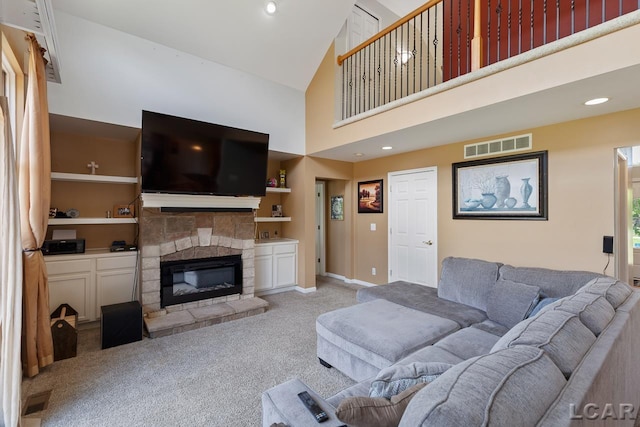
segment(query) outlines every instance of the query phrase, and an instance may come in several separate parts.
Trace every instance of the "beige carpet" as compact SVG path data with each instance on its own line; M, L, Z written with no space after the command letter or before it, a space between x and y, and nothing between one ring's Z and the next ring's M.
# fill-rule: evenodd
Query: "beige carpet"
M35 378L23 381L23 400L30 395L51 389L52 395L47 409L31 416L42 418L43 427L57 426L261 426L261 392L287 380L298 377L324 396L330 396L354 382L335 370L322 367L316 359L315 319L319 314L338 308L355 304L355 286L323 278L319 282L317 292L309 294L289 292L263 297L271 306L264 314L162 338L150 339L105 350L100 349L99 328L80 329L77 357L56 362Z

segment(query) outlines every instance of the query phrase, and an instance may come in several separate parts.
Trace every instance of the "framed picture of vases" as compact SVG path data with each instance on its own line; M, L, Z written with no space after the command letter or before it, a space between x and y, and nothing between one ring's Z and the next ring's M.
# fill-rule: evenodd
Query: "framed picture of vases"
M548 220L548 198L547 151L537 152L455 163L452 166L453 198L453 219Z

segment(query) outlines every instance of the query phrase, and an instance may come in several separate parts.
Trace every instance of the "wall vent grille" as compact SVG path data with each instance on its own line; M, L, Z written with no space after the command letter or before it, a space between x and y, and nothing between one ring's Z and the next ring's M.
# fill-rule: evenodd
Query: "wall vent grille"
M525 134L497 140L481 142L467 145L464 146L464 158L468 159L504 153L523 151L532 149L532 134Z

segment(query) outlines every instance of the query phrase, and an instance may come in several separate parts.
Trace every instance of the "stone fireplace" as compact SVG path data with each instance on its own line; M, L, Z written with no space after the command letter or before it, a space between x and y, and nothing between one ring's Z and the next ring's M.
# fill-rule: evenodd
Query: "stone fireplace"
M267 306L266 302L254 296L254 220L252 212L164 212L159 208L143 208L140 217L140 243L142 255L141 268L141 298L147 329L152 337L167 335L208 325L264 312ZM234 266L218 273L216 266L202 267L207 263L229 265L234 260ZM177 281L177 287L163 285L163 277ZM229 285L228 281L236 279L240 282ZM190 265L185 271L183 264Z

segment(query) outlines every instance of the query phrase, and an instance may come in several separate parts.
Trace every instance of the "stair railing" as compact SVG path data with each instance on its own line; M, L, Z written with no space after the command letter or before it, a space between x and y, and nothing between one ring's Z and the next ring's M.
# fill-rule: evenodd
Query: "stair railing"
M395 101L496 62L509 58L612 19L640 8L640 0L430 0L422 6L336 59L342 73L341 98L341 116L343 120Z

